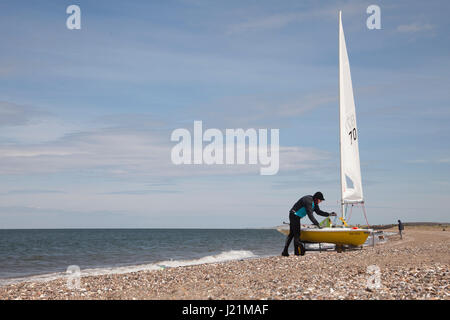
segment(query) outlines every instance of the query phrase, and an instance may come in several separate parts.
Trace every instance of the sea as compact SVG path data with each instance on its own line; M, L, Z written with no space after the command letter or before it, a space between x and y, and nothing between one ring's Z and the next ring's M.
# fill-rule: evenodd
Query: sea
M277 255L281 253L284 244L285 236L273 229L47 229L23 229L19 230L0 230L0 285L23 281L51 280L65 275L69 266L79 267L82 275L95 275L115 273L123 273L144 270L154 270L171 267L228 261Z
M145 270L155 270L181 266L221 262L279 255L284 247L285 236L274 229L47 229L22 229L20 230L0 230L0 286L23 281L47 281L66 276L68 271L79 270L81 276L123 273ZM289 251L293 251L293 243Z

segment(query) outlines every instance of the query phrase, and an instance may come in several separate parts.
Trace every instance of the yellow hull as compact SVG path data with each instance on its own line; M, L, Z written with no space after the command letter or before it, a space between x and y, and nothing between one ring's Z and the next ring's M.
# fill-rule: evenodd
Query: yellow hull
M359 246L363 244L367 239L370 234L370 230L362 229L338 228L324 228L320 229L301 229L300 240L303 242L326 243L331 243L341 245L348 245ZM278 231L286 235L289 235L289 230L283 229L278 229Z

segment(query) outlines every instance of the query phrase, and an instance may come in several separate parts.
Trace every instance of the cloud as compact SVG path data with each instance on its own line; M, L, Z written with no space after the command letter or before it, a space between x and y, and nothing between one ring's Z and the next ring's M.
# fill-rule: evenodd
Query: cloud
M0 174L36 174L66 172L94 172L108 176L119 176L123 178L144 177L173 177L221 175L259 174L260 165L174 165L171 161L171 150L177 144L170 141L171 130L141 130L133 128L104 128L90 131L69 134L55 141L36 144L0 146ZM318 150L309 148L280 146L280 172L295 170L299 170L316 166L317 161L327 160L327 154Z
M445 164L450 163L450 158L441 158L437 159L419 159L407 160L404 162L411 164Z
M48 113L33 107L21 105L16 104L4 101L0 101L0 126L14 126L23 125L29 123L33 119L40 116L48 115Z
M413 23L411 24L401 25L396 28L397 32L408 33L412 33L428 31L435 29L435 26L430 24Z
M246 22L239 23L228 26L227 34L231 34L244 32L248 31L255 30L276 29L281 28L292 22L300 20L305 15L300 13L288 13L284 14L279 14L271 15L255 19L250 20Z
M0 195L4 195L27 194L64 194L65 192L59 190L33 189L23 189L19 190L11 190L7 192L3 193L0 193Z
M404 162L411 164L418 164L429 163L429 161L428 160L420 159L416 159L414 160L407 160Z
M322 90L322 91L300 95L291 96L287 99L284 95L253 95L231 96L218 99L207 104L192 108L188 112L189 118L203 119L206 125L221 128L236 128L240 127L247 128L280 128L284 127L293 120L299 121L301 116L318 108L323 108L330 104L338 102L338 96L333 92Z
M169 193L169 194L176 193L181 193L181 191L177 190L124 190L122 191L114 191L102 193L100 194L113 195L145 195L150 194Z
M52 141L62 137L66 134L80 130L87 127L87 125L78 123L72 120L62 119L56 115L50 112L34 106L27 106L4 101L0 101L0 142L10 145L19 144L37 144ZM34 152L21 153L24 156L36 156Z
M78 228L101 227L123 227L130 223L132 227L139 227L139 224L135 222L126 210L122 211L112 209L104 210L72 210L65 207L56 208L52 207L28 206L14 205L12 206L0 206L0 229L29 228Z
M364 4L342 3L336 5L333 4L325 6L321 5L317 7L313 7L295 12L285 12L273 14L269 14L259 17L253 17L244 22L236 23L229 25L226 32L229 35L247 32L256 31L273 30L282 28L292 23L310 20L336 19L340 9L344 12L346 17L348 17L365 12Z

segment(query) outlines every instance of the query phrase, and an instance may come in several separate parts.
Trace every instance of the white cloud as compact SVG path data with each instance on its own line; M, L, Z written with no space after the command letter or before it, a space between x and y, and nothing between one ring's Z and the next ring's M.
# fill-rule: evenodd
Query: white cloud
M433 30L435 27L436 26L429 24L414 23L410 24L402 25L398 26L396 30L399 32L408 33L413 33L427 31Z
M197 118L202 119L207 126L212 126L218 128L283 128L293 120L301 120L301 116L318 108L322 108L333 103L338 104L338 96L332 89L318 91L302 95L298 94L292 95L287 98L282 95L253 95L231 96L215 100L206 104L192 108L188 111L190 119Z
M443 164L450 163L450 158L440 158L438 159L418 159L408 160L404 161L407 163L414 164Z
M170 130L137 130L129 128L108 128L70 134L62 138L51 142L21 145L6 145L0 146L0 174L32 174L41 173L74 172L86 170L107 175L118 176L131 178L137 176L182 177L189 176L222 175L259 174L260 164L254 165L174 165L171 161L171 150L176 143L170 141ZM327 159L327 154L319 150L299 147L288 147L280 146L280 172L315 167L316 161Z
M351 16L360 14L361 12L365 12L364 4L345 3L336 5L333 4L325 6L321 5L315 8L294 12L286 12L273 14L269 14L264 16L251 18L244 22L236 23L228 26L226 34L233 34L253 31L266 30L270 30L282 28L292 23L302 21L309 19L315 20L324 19L328 20L331 19L337 19L339 10L342 10L347 18Z
M227 34L231 34L254 30L275 29L281 28L294 21L301 20L303 14L299 13L288 13L286 14L277 14L249 20L245 22L234 24L228 27Z
M46 115L47 113L36 108L16 104L4 101L0 101L0 126L13 126L22 125L28 123L32 119L41 116Z

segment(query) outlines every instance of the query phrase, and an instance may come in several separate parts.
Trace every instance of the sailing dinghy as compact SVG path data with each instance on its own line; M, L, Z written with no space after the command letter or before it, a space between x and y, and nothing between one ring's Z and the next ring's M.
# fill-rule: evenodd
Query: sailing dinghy
M349 228L345 222L347 207L361 204L365 214L360 165L358 142L355 107L351 77L350 68L342 24L341 11L339 13L339 84L340 150L341 186L341 214L342 226L328 227L319 229L315 228L302 228L300 238L301 242L322 243L331 243L336 244L339 249L344 245L359 246L365 242L372 231L371 229ZM282 233L287 235L290 230L282 229L277 229Z

